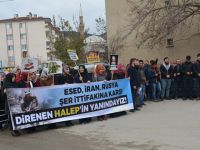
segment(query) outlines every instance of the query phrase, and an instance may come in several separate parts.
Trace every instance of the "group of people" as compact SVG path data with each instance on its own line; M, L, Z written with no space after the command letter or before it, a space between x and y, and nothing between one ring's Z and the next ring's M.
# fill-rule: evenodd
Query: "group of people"
M135 105L134 103L136 109L143 104L143 98L155 101L161 101L164 99L169 99L167 100L181 98L184 100L189 99L193 100L194 98L200 101L200 54L197 55L197 60L193 62L191 60L191 56L186 56L186 60L182 63L180 59L177 59L175 63L171 63L168 57L164 57L163 63L158 64L158 60L145 61L134 58L130 60L130 64L127 65L127 73L126 77L129 77L131 85L133 97L135 98Z
M6 95L6 89L9 88L30 88L46 86L59 85L65 84L82 83L95 82L108 80L112 80L125 78L125 68L122 64L118 65L118 69L114 71L110 71L108 67L106 67L102 64L97 64L95 68L89 72L88 71L85 67L84 65L80 65L78 69L78 70L73 69L68 66L63 65L63 73L61 74L49 75L45 71L45 70L38 72L34 70L27 72L23 72L19 69L18 68L15 72L6 74L3 80L2 81L1 92L1 96L0 105L3 112L4 110L4 115L9 117L9 113ZM36 107L37 109L37 99L33 97L30 96L30 92L27 90L25 93L24 103L21 106L23 111L35 110ZM84 124L90 122L92 118L85 118L79 120L79 124ZM12 126L10 125L12 135L15 136L19 136L21 132L17 130L13 131ZM2 126L7 120L11 124L9 118L8 120L4 118L4 120L0 118L0 128L2 128ZM106 120L108 116L100 116L96 118L100 121ZM126 112L119 112L121 113L110 114L110 117L115 117L123 114ZM36 128L32 127L27 129L27 132L34 132ZM64 123L68 126L70 126L74 124L70 121L68 121ZM53 128L57 125L55 124L50 124L52 125L48 125L48 128ZM34 107L30 106L31 104L32 106L32 101L34 101Z
M169 57L165 57L163 63L159 64L157 59L155 60L147 61L139 60L135 58L131 59L129 64L126 67L122 64L118 64L116 70L110 70L109 66L105 66L102 64L97 64L96 67L89 71L85 68L84 64L79 66L78 70L74 70L68 66L63 65L63 73L52 76L45 73L41 71L39 75L36 74L36 71L28 72L21 72L20 68L13 73L8 73L3 81L1 88L0 113L4 111L3 110L4 102L6 105L6 88L29 88L45 86L68 84L79 83L84 83L93 82L114 80L128 78L130 79L131 90L134 101L134 109L129 111L133 112L139 110L144 104L145 106L144 100L160 101L164 99L172 99L183 98L185 101L187 98L191 99L195 98L200 100L200 54L198 54L196 62L192 62L190 56L187 56L185 61L177 60L173 63L170 63ZM89 123L93 118L85 118L78 121L81 124ZM126 114L126 112L120 112L118 113L110 114L109 117L117 117ZM108 115L101 116L97 116L97 120L102 121L107 119ZM20 131L12 131L12 135L16 136L20 135ZM4 119L0 119L0 128L5 120L6 120L4 115ZM24 111L29 106L29 102L23 106ZM73 125L71 121L64 122L68 126ZM48 127L55 127L55 123L51 125L48 125ZM35 130L35 128L30 128L31 131ZM9 108L5 105L7 110ZM12 125L10 128L12 129Z

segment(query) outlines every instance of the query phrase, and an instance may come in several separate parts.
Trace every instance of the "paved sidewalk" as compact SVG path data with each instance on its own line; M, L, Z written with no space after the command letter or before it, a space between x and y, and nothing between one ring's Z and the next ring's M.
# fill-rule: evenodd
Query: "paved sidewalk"
M165 101L161 102L147 102L147 105L143 107L140 111L133 113L128 113L127 115L116 118L109 119L101 122L97 121L84 125L76 125L72 127L64 127L53 130L45 130L39 131L33 134L25 134L19 137L13 137L6 131L0 132L0 150L200 150L200 141L199 143L200 136L200 101L185 101L179 100Z

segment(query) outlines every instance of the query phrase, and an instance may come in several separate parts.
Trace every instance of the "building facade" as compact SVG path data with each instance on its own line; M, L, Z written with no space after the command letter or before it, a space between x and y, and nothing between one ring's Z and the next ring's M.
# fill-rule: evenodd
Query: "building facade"
M172 39L166 39L166 43L171 44L171 46L167 46L166 44L157 46L153 48L144 47L140 48L137 47L137 45L136 32L134 32L126 39L124 43L124 47L118 51L116 53L120 55L118 60L122 63L129 63L130 58L137 58L145 60L145 59L149 60L158 58L160 62L162 62L164 57L168 56L172 60L180 59L184 60L186 55L191 55L193 60L197 59L196 58L196 54L200 52L200 41L199 43L200 37L200 25L199 23L200 17L196 17L190 29L190 30L186 28L182 29L182 33L184 32L184 34L177 34L172 37L173 39L173 44L171 40ZM109 49L112 42L112 38L116 35L118 31L123 31L123 27L124 29L129 24L129 20L130 8L127 2L127 0L105 0L106 8L107 31L107 33L108 47ZM164 0L163 3L165 2Z
M52 26L51 19L49 18L38 17L37 15L33 15L30 13L25 17L19 17L17 13L14 17L14 18L2 20L0 20L0 42L1 40L0 49L0 61L2 61L3 68L4 67L10 67L21 66L23 58L29 57L38 59L38 61L43 62L49 60L55 59L55 58L51 53L54 49L53 43L55 42L56 37L58 37L60 33L58 29Z

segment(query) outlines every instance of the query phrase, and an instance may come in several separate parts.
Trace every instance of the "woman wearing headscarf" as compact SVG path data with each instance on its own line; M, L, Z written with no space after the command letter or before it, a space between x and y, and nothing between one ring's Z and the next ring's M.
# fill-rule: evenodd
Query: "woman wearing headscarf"
M11 88L17 88L16 79L16 75L12 73L8 73L6 76L5 80L4 81L4 90L5 88L4 93L4 97L6 100L6 109L7 115L8 115L10 120L10 124L11 134L14 136L20 136L20 132L17 130L13 130L10 116L9 115L9 109L7 100L6 89Z
M124 79L126 74L126 67L122 64L118 64L117 66L117 70L113 71L112 72L112 80L115 80ZM110 114L110 117L113 118L123 115L127 114L127 112L125 111L121 111L123 112L119 112Z
M75 83L86 83L90 82L89 77L87 70L84 65L80 65L79 68L78 73L76 74L74 79ZM80 119L79 122L81 124L89 123L91 120L91 118L83 118L85 119Z
M27 86L28 81L27 83L28 73L27 72L23 72L21 73L21 77L19 81L18 83L17 81L17 87L20 88L26 88Z
M30 88L36 87L40 87L41 85L40 84L40 80L37 75L36 72L37 71L31 71L33 72L29 73L28 78L29 78L29 82L27 86L28 87L32 87Z
M102 81L106 81L107 79L107 73L105 67L104 68L103 64L99 64L96 66L94 78L94 82ZM99 116L96 118L100 121L106 120L106 116L104 115L100 116Z
M66 66L63 70L62 83L65 84L73 84L74 82L74 78L71 71L70 67Z
M63 69L63 73L60 78L60 79L59 83L58 81L59 85L66 84L73 84L74 82L74 78L72 74L71 70L69 66L65 66ZM65 124L67 126L73 126L73 123L70 121L66 121Z

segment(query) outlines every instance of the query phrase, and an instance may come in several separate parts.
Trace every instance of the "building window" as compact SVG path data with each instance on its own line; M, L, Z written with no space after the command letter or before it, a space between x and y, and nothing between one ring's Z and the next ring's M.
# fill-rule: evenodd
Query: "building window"
M6 24L6 28L8 29L12 29L12 24L10 23L8 24Z
M19 23L19 27L20 29L23 28L24 24L23 26L23 23Z
M27 45L26 44L22 44L21 47L21 49L22 51L27 50Z
M14 46L12 45L8 45L7 50L8 48L8 51L14 50Z
M47 50L51 50L51 44L48 40L46 43L46 48Z
M49 38L50 36L50 31L46 31L46 38Z
M165 0L165 6L169 6L170 4L170 0Z
M15 61L15 57L13 56L8 56L8 62L14 62Z
M13 40L13 35L12 34L8 34L7 36L7 40Z
M174 43L173 38L168 38L167 41L167 47L174 47Z
M26 33L22 33L21 35L20 33L20 39L26 39L26 35L27 37Z

